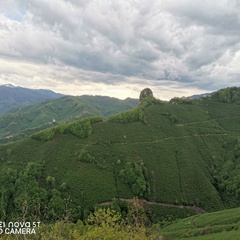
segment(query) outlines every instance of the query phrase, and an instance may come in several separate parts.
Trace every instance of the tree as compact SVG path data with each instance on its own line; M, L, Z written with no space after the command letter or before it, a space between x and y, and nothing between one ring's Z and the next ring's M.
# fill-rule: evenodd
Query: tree
M52 196L49 202L49 207L50 211L49 213L52 219L56 220L61 219L64 217L65 213L65 207L63 198L61 196L61 191L60 193L57 189L53 189L52 192Z
M147 239L146 233L146 229L144 225L133 221L130 225L128 220L122 218L121 214L109 208L98 208L100 209L95 209L94 213L90 214L90 215L87 221L88 225L88 229L86 233L82 236L76 232L74 236L77 239L134 239L140 239L142 240ZM136 220L136 215L130 219ZM135 212L130 211L130 213L137 214L136 210Z
M20 173L15 183L14 200L14 204L16 212L17 213L22 215L23 220L31 218L36 218L36 216L42 216L45 214L48 195L46 189L40 186L38 181L42 176L42 167L44 166L29 162L25 169Z
M125 166L122 170L121 169L119 174L122 179L130 186L135 196L143 196L146 194L150 194L150 189L149 184L146 179L144 175L143 165L140 165L134 162L129 162L125 164Z

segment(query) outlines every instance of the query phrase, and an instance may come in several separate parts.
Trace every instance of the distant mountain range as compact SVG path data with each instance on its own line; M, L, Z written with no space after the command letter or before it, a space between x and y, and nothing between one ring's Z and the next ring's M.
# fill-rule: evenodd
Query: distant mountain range
M63 94L56 93L50 90L42 89L30 89L17 86L14 86L10 84L5 84L7 85L0 85L0 115L2 114L11 108L16 106L23 105L27 105L35 103L40 102L47 99L55 99L63 96Z
M99 116L105 118L117 113L134 108L138 105L138 100L129 98L124 100L103 96L92 96L84 95L82 96L65 96L55 99L50 99L30 105L24 106L19 106L12 108L0 116L0 141L1 143L9 141L18 140L18 139L32 134L37 131L62 123L64 123L93 116Z
M210 93L206 93L194 95L188 97L188 98L193 99L197 99L205 97L210 97L213 93L214 92Z

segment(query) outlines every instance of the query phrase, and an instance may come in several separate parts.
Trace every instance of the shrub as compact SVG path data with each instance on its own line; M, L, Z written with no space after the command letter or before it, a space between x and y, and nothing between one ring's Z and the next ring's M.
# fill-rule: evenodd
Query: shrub
M145 124L147 123L145 113L142 108L134 108L136 109L129 110L110 117L109 118L108 120L111 122L126 123L135 122L139 121Z
M143 167L134 162L129 162L125 165L124 169L120 170L120 176L126 183L130 185L132 190L136 197L137 196L143 196L146 194L150 194L150 191L149 184L146 180L144 174Z

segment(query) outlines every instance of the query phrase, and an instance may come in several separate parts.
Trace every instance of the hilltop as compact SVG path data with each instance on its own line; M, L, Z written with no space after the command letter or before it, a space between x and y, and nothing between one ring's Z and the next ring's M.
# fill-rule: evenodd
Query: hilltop
M1 116L0 117L0 143L17 140L26 136L33 134L34 132L60 124L93 116L99 116L105 118L122 111L131 109L139 104L137 99L129 98L122 100L116 98L101 96L93 96L83 95L81 96L65 96L60 98L47 100L34 104L26 106L21 106L13 108L8 111Z
M157 100L151 96L144 99L138 107L112 116L106 121L99 117L94 117L59 125L42 131L15 143L0 146L1 170L0 174L1 192L1 218L21 214L23 202L27 199L27 204L32 207L26 209L25 216L31 216L37 215L49 219L57 219L69 213L72 219L84 218L94 206L118 199L131 199L135 197L146 200L146 209L153 222L165 217L172 218L181 217L196 214L190 207L194 206L208 212L239 206L239 181L240 133L240 107L238 99L239 88L229 88L217 92L210 97L198 99L185 99L175 98L168 102Z
M27 105L35 103L40 102L47 99L54 99L63 96L62 94L56 93L50 90L42 89L31 89L10 85L12 84L8 84L4 85L0 85L0 115L2 114L11 108L14 107L22 105Z

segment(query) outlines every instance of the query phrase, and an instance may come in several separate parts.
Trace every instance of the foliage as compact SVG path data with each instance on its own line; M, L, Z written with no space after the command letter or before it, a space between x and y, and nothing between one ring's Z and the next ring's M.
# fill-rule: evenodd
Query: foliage
M225 199L228 203L226 204L230 206L235 206L235 202L239 200L240 198L240 189L239 191L240 183L240 178L238 173L240 165L240 139L238 136L235 140L235 146L233 145L232 147L232 151L229 151L228 156L228 160L223 163L221 163L221 166L217 165L215 170L214 172L214 176L215 184L221 194L223 199Z
M193 100L188 98L183 98L175 97L169 101L173 104L185 104L189 105L193 104Z
M127 162L125 166L120 172L120 176L126 183L130 185L132 190L135 195L135 196L139 196L142 197L145 195L149 195L150 193L150 188L149 184L146 180L144 175L144 171L143 169L144 167L142 162L141 166L134 162Z
M237 209L231 209L217 212L213 213L208 213L179 220L174 223L168 225L161 228L161 234L165 237L164 239L207 239L239 239L239 226L240 228L239 219L240 215L239 212L239 208Z
M43 102L31 105L11 109L0 117L0 139L2 143L14 141L33 134L41 130L61 124L95 116L106 118L113 114L116 114L122 111L130 109L138 105L138 100L129 98L122 100L115 98L100 96L89 96L85 95L75 97L71 96L67 96L52 100L46 100ZM0 112L1 110L1 102L0 104Z
M24 212L22 208L25 198L32 207L26 214L37 214L40 208L40 217L57 218L62 218L62 209L59 214L50 203L58 205L64 203L64 214L74 221L85 219L97 203L112 201L113 198L125 198L130 199L135 196L144 197L154 204L161 203L170 204L181 207L198 206L207 211L214 211L229 207L239 206L239 177L240 173L239 150L240 122L239 105L234 103L227 104L212 98L201 99L192 100L192 104L173 104L169 102L163 102L159 104L150 104L145 107L140 106L129 113L123 113L114 121L94 122L88 119L81 121L59 125L46 131L42 141L37 141L33 138L29 138L13 143L0 146L0 159L1 163L0 176L0 208L2 220L7 217L11 218L19 216ZM188 214L184 207L184 213L180 213L165 206L166 210L154 207L150 208L149 212L154 211L154 223L161 219L161 214L172 219ZM39 175L30 175L26 168L29 162L33 163L37 166L42 165ZM146 120L146 125L139 121L139 116ZM53 209L50 217L45 207ZM53 197L53 188L60 192ZM35 197L35 193L32 188L41 194ZM133 174L133 178L129 180L128 175ZM15 189L15 184L19 185L19 190ZM43 141L51 137L52 141ZM125 118L125 124L120 123ZM39 140L42 133L38 133ZM124 117L129 114L129 119ZM59 201L55 201L59 197Z
M235 156L237 160L239 160L240 154L240 137L238 137L236 141L235 152Z
M0 216L2 220L2 221L6 220L9 213L8 210L12 200L11 197L14 193L15 189L14 185L17 177L17 171L14 170L10 168L7 168L3 174L2 177L1 187L0 194L1 192L0 205Z
M156 204L152 204L146 207L146 209L147 216L148 216L152 224L153 223L158 223L162 226L172 223L178 219L180 219L188 217L194 215L196 215L196 213L193 209L181 207L177 205L175 206L163 206Z
M163 104L164 102L160 100L153 97L147 97L145 98L141 101L140 106L142 108L144 108L148 106L153 105Z
M218 101L225 103L233 103L240 104L240 88L236 87L232 87L230 88L220 89L219 91L215 92L212 96L212 98Z
M125 217L121 214L110 208L95 208L94 212L89 215L87 219L85 225L80 219L75 223L70 223L65 220L58 221L52 224L41 224L40 228L36 228L36 235L29 235L29 239L27 235L22 238L20 234L19 239L27 239L35 240L41 239L46 240L50 239L55 240L59 240L70 239L74 240L87 239L123 239L121 240L130 239L142 240L147 239L157 239L157 234L154 232L148 233L145 224L144 212L140 205L135 201L133 205L131 205L127 216ZM15 239L14 236L8 235L10 236L4 236L0 239Z
M43 187L39 186L38 181L38 177L39 179L42 175L42 166L30 162L22 172L21 171L18 178L17 178L15 183L14 202L15 211L17 212L23 216L23 220L28 219L32 216L38 216L42 214L45 210L45 208L47 201L47 191Z
M125 217L113 210L108 208L97 208L88 218L88 219L85 225L80 219L75 223L70 223L63 220L50 224L41 224L40 228L36 228L36 235L18 235L17 239L46 240L50 239L55 240L62 240L69 239L73 240L90 239L152 239L172 240L176 239L205 240L212 240L239 239L239 209L231 209L213 213L208 213L177 220L169 224L161 226L157 224L149 227L141 222L147 223L141 212L141 207L132 205L132 209L129 211L129 215ZM16 239L16 236L12 235L1 235L0 239L5 240L11 240ZM128 221L129 218L134 221Z
M49 201L49 209L50 209L49 213L48 213L51 220L51 221L55 221L59 219L63 219L65 215L65 206L64 201L61 195L61 192L56 189L52 189L51 193L51 197Z
M222 102L229 103L231 101L230 88L225 88L227 89L222 89L218 91L217 96L218 100Z
M146 123L146 119L144 111L140 108L134 108L136 109L126 111L118 114L116 115L110 116L108 120L112 122L123 123L127 123L139 121L144 123L145 125Z
M90 135L92 134L93 130L91 126L91 124L104 121L103 120L103 119L99 117L93 117L91 118L82 120L71 123L60 125L56 127L47 129L40 132L32 135L33 139L43 141L48 141L54 138L54 136L58 133L65 134L69 133L74 135L80 138L86 138Z
M92 162L93 160L93 158L91 154L87 151L83 149L81 149L80 153L78 155L78 159L82 162L89 163L87 162Z
M44 163L40 164L29 162L25 168L22 171L18 172L11 169L7 169L4 175L7 181L2 182L2 188L0 192L1 196L0 208L1 210L1 216L3 220L11 220L11 218L19 218L23 221L32 220L37 220L35 219L44 220L51 219L51 221L61 219L66 215L64 200L61 196L61 192L54 188L51 188L55 186L55 177L48 176L46 180L48 183L51 179L51 186L45 186L40 183L43 182L43 173ZM14 209L14 213L9 211L9 209Z
M102 239L100 238L109 239L148 239L146 233L145 221L142 221L142 212L141 214L142 208L134 203L130 208L127 218L123 218L123 216L118 212L109 208L101 208L95 209L94 213L90 214L87 220L87 225L88 229L84 235L83 234L83 239ZM75 232L75 236L78 236L79 239L81 239L81 235Z

